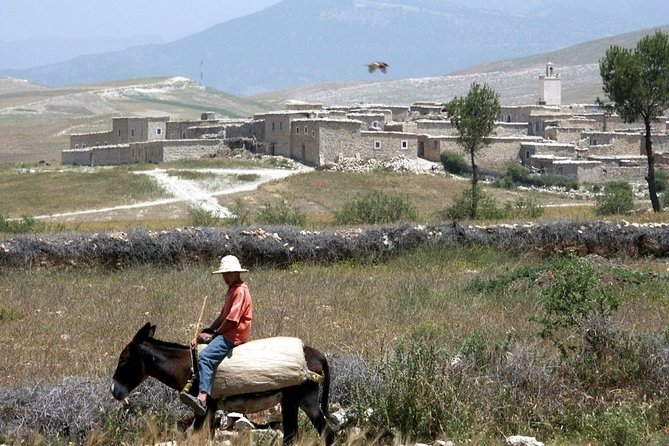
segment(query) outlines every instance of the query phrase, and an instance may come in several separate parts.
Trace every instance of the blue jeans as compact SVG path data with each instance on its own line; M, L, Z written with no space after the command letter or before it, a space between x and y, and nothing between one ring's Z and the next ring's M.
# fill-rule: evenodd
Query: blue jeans
M200 354L198 362L199 370L199 392L205 392L211 396L212 385L214 370L227 355L235 345L220 334L214 338Z

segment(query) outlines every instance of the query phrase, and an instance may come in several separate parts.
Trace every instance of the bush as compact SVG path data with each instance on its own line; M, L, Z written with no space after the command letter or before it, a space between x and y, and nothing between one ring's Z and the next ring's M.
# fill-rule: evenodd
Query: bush
M335 213L335 220L337 224L377 224L392 223L402 221L415 221L417 218L417 210L407 199L401 196L390 195L383 192L372 192L368 194L359 196L351 201L345 203L343 207L340 211Z
M469 219L471 215L472 199L472 187L463 191L451 206L444 209L436 213L437 218L446 220L450 219L457 220ZM494 198L487 196L483 192L479 187L478 192L479 195L476 218L495 220L506 218L507 214L505 208L499 206Z
M220 225L223 221L212 212L198 207L193 207L188 210L188 215L192 225L198 227L211 227Z
M466 423L452 411L453 390L442 370L447 359L443 352L439 351L432 343L418 340L398 345L394 350L387 353L376 369L376 373L361 381L355 390L356 395L354 401L356 412L369 414L368 426L372 429L371 434L385 435L391 432L398 432L415 439L432 439L435 434L444 431L448 424Z
M660 193L666 191L669 187L669 173L662 169L655 169L655 184L656 192Z
M256 218L258 223L271 224L284 224L296 226L303 226L306 222L306 214L297 208L294 207L285 200L281 200L277 204L265 203L259 212Z
M453 174L460 175L468 173L470 169L469 166L462 155L456 152L445 150L440 155L440 159L443 166L446 171Z
M518 217L537 218L544 214L544 208L540 206L538 202L532 197L525 198L521 197L512 203L508 201L505 206L505 211L508 216L512 215Z
M617 406L607 409L590 417L587 426L589 435L599 443L604 445L621 446L632 446L644 443L645 429L647 423L644 412L644 408L639 407L629 403L623 403Z
M243 199L238 197L233 204L229 209L233 216L229 219L233 224L242 226L250 224L251 219L251 212L246 204Z
M560 187L569 190L577 190L579 185L577 180L559 176L540 174L542 175L533 174L524 166L517 164L511 164L507 166L505 175L501 178L495 181L495 186L509 189L520 185L525 186L544 187Z
M511 164L507 166L506 172L506 176L511 178L515 183L521 183L529 177L531 173L527 168L522 165L518 164Z
M544 314L540 319L533 319L542 326L538 336L551 342L559 349L564 359L571 359L574 352L579 354L586 350L600 357L606 341L605 337L599 336L600 331L591 329L593 320L609 319L618 306L620 300L604 286L596 276L593 266L578 257L569 256L565 258L556 258L551 262L549 270L553 276L552 282L541 291Z
M608 215L623 214L632 210L634 205L634 195L632 187L627 182L620 181L605 183L603 195L597 196L596 199L595 213L598 215Z
M23 233L33 233L43 231L45 227L44 223L39 221L33 217L28 215L23 215L20 220L11 220L0 214L0 233L8 233L12 234Z

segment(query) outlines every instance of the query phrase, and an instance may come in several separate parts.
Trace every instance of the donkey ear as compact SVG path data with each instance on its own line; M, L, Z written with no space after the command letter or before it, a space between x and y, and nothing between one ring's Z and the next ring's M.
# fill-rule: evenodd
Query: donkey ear
M133 342L141 342L145 339L152 336L155 331L155 325L152 326L150 322L147 322L143 327L138 330L133 339Z
M152 338L154 337L156 329L156 324L150 326L149 332L147 337Z

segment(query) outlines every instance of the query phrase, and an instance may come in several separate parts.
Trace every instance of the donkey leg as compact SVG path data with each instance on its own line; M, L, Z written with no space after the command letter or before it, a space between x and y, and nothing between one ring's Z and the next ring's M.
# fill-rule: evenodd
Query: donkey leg
M298 403L284 396L281 402L283 432L284 436L283 441L284 446L293 445L298 431Z
M311 382L307 382L301 385L304 386L304 397L300 405L300 407L308 417L313 425L321 436L324 437L327 445L333 444L335 440L335 433L328 422L325 415L321 411L319 396L319 384Z

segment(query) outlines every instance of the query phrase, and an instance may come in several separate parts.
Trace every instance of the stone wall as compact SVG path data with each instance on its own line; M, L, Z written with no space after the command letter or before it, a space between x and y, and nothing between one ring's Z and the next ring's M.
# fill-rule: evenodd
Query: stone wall
M416 128L415 133L436 136L452 136L457 135L457 129L451 124L450 120L432 120L424 119L415 121Z
M292 132L291 129L291 121L295 119L310 118L312 114L310 111L299 112L272 112L253 115L255 120L264 120L265 125L264 130L267 154L279 156L290 157Z
M76 134L70 135L70 150L81 148L111 145L116 145L117 141L112 131L107 132L103 132L83 134Z
M563 157L575 157L577 153L576 147L572 144L550 143L546 143L539 141L529 142L531 141L523 141L520 145L520 153L519 151L520 158L523 163L529 162L529 159L538 155L547 155Z
M382 113L350 113L347 115L347 119L355 120L360 121L364 123L366 128L371 129L384 129L386 120L386 115ZM392 114L388 111L389 115Z
M312 120L312 122L315 127L315 139L312 146L306 135L302 134L302 137L296 139L296 145L303 144L307 145L307 154L309 163L318 166L323 164L336 162L343 157L354 157L359 151L361 126L364 125L359 121L355 121L348 119L335 120L335 119Z
M207 156L215 155L218 151L221 144L220 140L214 139L196 139L194 140L167 140L160 143L163 148L163 157L162 161L172 161L182 159L198 159Z
M192 137L189 129L192 127L197 125L200 121L178 121L174 122L166 122L166 139L170 140L181 139L192 139Z
M105 166L138 163L160 163L163 159L163 155L162 142L145 142L110 146L102 146L83 149L77 149L65 150L61 152L61 160L63 164L87 165L92 166Z
M148 130L146 141L158 141L166 139L166 123L169 118L164 120L160 119L153 119L149 118L147 124L147 132Z
M265 123L260 120L252 120L246 122L226 127L225 132L225 138L251 138L260 141L265 141Z
M360 134L360 143L356 150L356 154L363 158L372 158L380 160L393 158L402 155L409 159L417 159L417 135L400 132L370 131L362 131Z
M476 154L477 163L484 167L498 168L508 164L517 162L521 154L521 144L528 143L537 143L542 140L541 138L524 136L525 137L499 137L491 138L490 143ZM443 151L446 150L460 154L469 162L470 154L457 143L457 136L441 136L435 137L427 135L419 135L417 144L418 148L417 152L419 157L435 162L440 162L440 156Z

